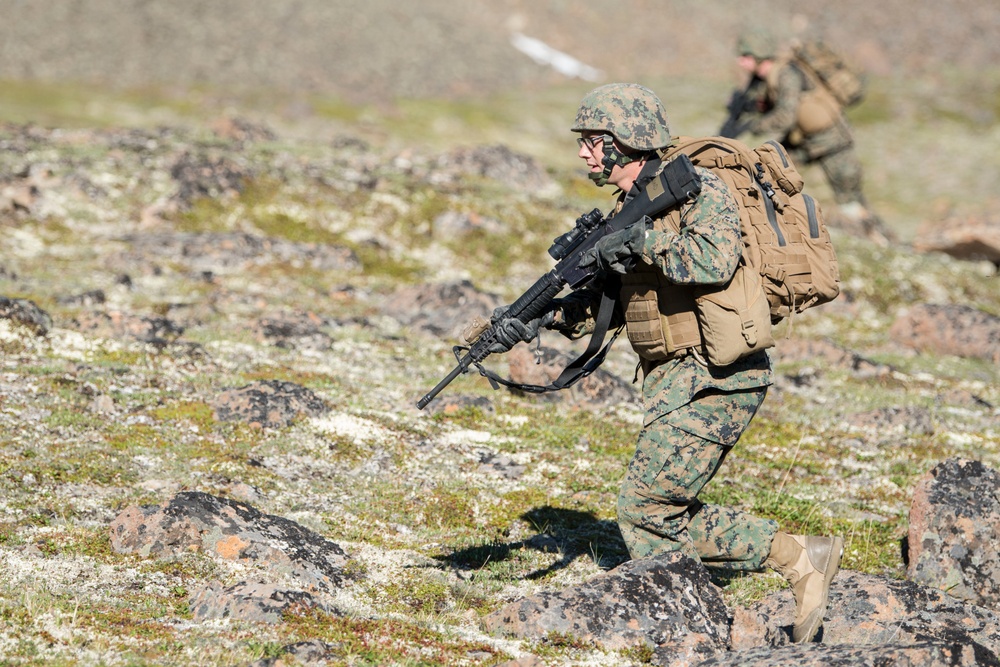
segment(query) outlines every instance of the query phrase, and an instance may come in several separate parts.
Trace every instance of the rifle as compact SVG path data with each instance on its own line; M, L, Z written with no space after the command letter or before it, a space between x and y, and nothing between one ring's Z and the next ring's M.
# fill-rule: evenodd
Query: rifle
M749 129L750 121L740 122L740 119L745 113L756 110L756 100L751 94L751 90L756 86L758 79L752 78L743 90L736 89L732 94L726 108L728 116L718 132L719 136L735 139Z
M470 342L469 347L456 346L452 349L459 364L430 391L417 402L418 409L422 409L459 375L467 372L470 366L476 365L482 375L490 377L480 364L490 354L489 349L495 341L497 329L508 318L515 318L527 323L543 315L557 295L566 287L578 289L592 282L599 275L596 267L581 268L579 264L583 254L606 235L625 229L649 216L653 217L671 207L697 196L701 189L701 180L687 156L682 154L671 161L615 215L605 218L598 208L579 217L571 230L556 238L547 252L558 263L552 270L541 277L509 307L500 321L488 325L484 322L482 332Z

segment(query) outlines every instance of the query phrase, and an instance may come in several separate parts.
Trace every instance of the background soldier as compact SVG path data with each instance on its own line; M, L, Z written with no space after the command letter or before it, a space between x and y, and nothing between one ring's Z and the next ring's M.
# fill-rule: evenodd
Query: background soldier
M597 264L604 277L602 286L584 288L555 301L555 312L526 325L515 318L508 319L493 352L507 352L516 342L533 340L540 326L557 329L573 339L593 331L600 299L605 290L619 299L618 320L624 319L629 339L639 356L643 373L644 424L618 498L618 523L632 558L679 552L701 561L706 567L729 571L758 571L769 565L790 582L797 603L793 639L806 642L816 634L825 613L829 585L838 570L843 544L841 537L802 537L779 532L775 521L758 518L738 509L701 503L697 496L716 473L759 408L773 377L767 351L756 352L724 367L710 365L700 351L700 341L678 350L663 341L677 330L693 328L696 342L702 340L693 313L693 292L698 286L726 284L735 273L743 251L737 203L724 183L710 171L699 169L703 189L696 199L666 212L658 220L645 220L601 239L582 262ZM597 186L611 184L618 189L616 212L662 169L664 151L673 143L662 102L649 90L636 84L609 84L591 91L581 102L572 131L579 133L579 153Z
M739 67L750 76L746 88L733 94L729 107L729 117L719 134L735 138L744 132L775 137L783 144L794 162L800 166L816 163L822 168L831 188L846 228L860 230L883 246L896 238L869 206L862 191L862 167L854 149L853 137L840 102L821 82L798 65L789 53L783 53L777 38L769 30L753 29L742 33L737 45Z

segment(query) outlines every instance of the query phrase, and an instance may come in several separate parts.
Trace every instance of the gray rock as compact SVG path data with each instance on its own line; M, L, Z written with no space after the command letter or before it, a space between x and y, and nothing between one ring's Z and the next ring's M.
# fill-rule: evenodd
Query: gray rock
M293 658L293 665L308 665L312 664L327 665L327 660L336 658L336 651L337 645L332 645L316 640L299 642L282 647L280 655L255 661L248 667L280 667L290 664L285 658L289 656Z
M498 296L479 291L468 281L454 282L401 288L388 297L383 304L382 312L404 325L423 330L434 336L446 338L458 343L464 328L477 316L489 318L495 308L503 304Z
M561 633L614 650L645 645L671 656L671 665L694 665L728 648L728 613L719 590L710 581L706 570L700 563L678 554L629 561L582 584L560 591L548 591L513 602L485 619L484 626L490 632L525 638L541 639L550 633Z
M701 663L698 667L785 667L789 665L800 667L965 667L992 665L1000 665L990 653L981 651L981 647L954 642L921 642L916 644L855 645L795 644L776 649L768 648L753 649L716 656Z
M177 341L184 333L185 327L173 320L163 317L140 316L117 310L107 311L87 311L80 314L73 320L73 325L77 330L105 338L114 339L132 339L146 343L163 345Z
M343 571L350 559L340 546L288 519L263 513L248 504L199 492L182 492L158 506L129 506L111 522L110 531L112 548L117 553L137 553L143 556L172 557L191 551L200 551L226 560L254 562L273 570L278 574L290 575L301 581L306 590L334 590L349 578Z
M921 351L982 359L1000 364L1000 318L972 307L950 304L920 304L911 308L894 322L890 329L890 337L897 343Z
M1000 617L996 612L953 597L937 589L906 581L842 570L831 585L829 605L819 638L825 644L902 646L929 642L948 645L956 642L976 648L977 656L995 657L1000 647ZM794 602L790 591L781 591L748 608L734 609L731 632L731 646L736 652L759 647L775 648L791 644L790 631L794 614Z
M987 217L955 217L944 220L935 220L924 225L919 231L913 245L915 251L922 252L942 252L958 259L967 260L987 260L1000 267L1000 220Z
M253 622L276 623L280 622L284 613L293 608L307 609L318 606L314 597L306 591L292 590L273 584L257 582L242 582L225 588L218 582L212 582L190 596L189 605L194 619L198 621L226 618Z
M295 419L304 414L314 416L326 413L329 409L325 402L308 389L294 383L276 380L263 380L240 388L225 391L212 402L215 418L221 421L242 421L262 427L282 427L290 425Z
M48 313L40 308L32 301L25 299L11 299L0 295L0 319L8 319L30 331L37 336L45 336L52 329L52 318Z
M961 459L948 459L929 471L916 485L909 515L908 558L907 576L910 580L943 590L955 597L995 609L1000 608L1000 556L996 548L1000 540L1000 474L979 462Z
M578 407L595 407L621 405L627 403L639 404L641 399L637 390L629 383L599 367L595 372L579 381L567 389L541 394L542 400L561 402ZM518 345L508 353L509 379L514 382L528 385L547 386L557 379L564 369L583 352L583 347L575 353L569 353L542 346L536 350L533 346ZM551 332L552 337L559 335Z

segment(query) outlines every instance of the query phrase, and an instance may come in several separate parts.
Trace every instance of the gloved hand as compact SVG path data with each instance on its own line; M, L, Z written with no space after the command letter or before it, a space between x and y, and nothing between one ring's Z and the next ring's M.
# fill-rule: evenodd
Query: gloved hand
M493 342L487 350L492 354L506 353L519 342L529 342L538 336L540 328L549 326L555 319L555 311L550 311L539 317L525 323L515 317L504 318L509 306L502 306L494 310L491 320L492 324L497 326Z
M623 229L608 235L600 239L593 247L582 254L579 266L584 269L593 266L606 273L610 272L624 274L631 270L637 258L641 256L643 252L647 230L651 228L651 220L647 217Z

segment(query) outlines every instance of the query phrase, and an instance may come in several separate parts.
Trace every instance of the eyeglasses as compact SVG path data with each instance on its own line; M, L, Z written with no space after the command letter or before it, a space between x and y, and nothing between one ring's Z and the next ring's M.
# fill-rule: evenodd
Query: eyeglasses
M599 143L604 141L604 135L596 135L588 137L581 137L577 138L578 147L582 147L586 146L589 151L593 153L596 149Z

